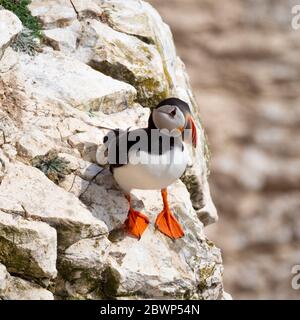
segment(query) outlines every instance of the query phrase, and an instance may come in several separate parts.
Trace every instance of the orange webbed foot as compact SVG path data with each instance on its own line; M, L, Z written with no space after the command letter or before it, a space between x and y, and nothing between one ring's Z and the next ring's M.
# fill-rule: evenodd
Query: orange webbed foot
M184 236L184 232L181 226L177 220L174 216L169 208L164 208L164 210L157 216L156 223L155 223L157 228L164 234L174 240L178 239Z
M128 216L125 222L125 226L127 231L132 235L139 239L140 239L142 235L147 227L149 223L149 221L148 217L143 214L142 213L131 208L129 210Z
M162 211L157 217L155 225L162 233L175 240L180 238L184 236L184 232L181 226L170 210L169 207L167 196L167 190L162 188L161 192L164 205L164 209Z

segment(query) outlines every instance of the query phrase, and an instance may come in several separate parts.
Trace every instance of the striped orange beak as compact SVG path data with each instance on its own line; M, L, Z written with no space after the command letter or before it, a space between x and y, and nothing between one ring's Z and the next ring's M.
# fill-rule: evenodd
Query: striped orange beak
M192 131L192 144L195 149L197 146L197 128L195 123L192 117L193 116L189 116L188 121L189 121L190 127Z

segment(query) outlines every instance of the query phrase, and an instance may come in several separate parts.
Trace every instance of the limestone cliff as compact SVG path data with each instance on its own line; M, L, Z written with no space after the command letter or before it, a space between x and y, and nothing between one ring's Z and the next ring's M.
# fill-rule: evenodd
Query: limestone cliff
M31 39L30 48L26 51L26 31L18 17L3 7L0 11L0 244L0 299L90 299L113 298L152 298L223 299L228 297L224 292L222 282L223 267L220 250L204 236L204 225L217 221L217 213L210 196L207 180L207 147L200 121L199 110L192 93L183 63L177 56L169 27L161 19L153 7L144 1L96 0L33 0L27 7L41 25L40 38ZM185 237L175 242L165 237L150 226L140 241L125 235L120 228L127 215L127 202L107 169L100 167L96 162L96 151L107 131L100 127L121 128L145 126L151 107L166 96L178 96L190 104L197 119L200 143L196 151L190 153L193 163L182 179L170 187L170 197L172 208L186 230ZM153 222L162 205L158 192L136 192L137 201Z

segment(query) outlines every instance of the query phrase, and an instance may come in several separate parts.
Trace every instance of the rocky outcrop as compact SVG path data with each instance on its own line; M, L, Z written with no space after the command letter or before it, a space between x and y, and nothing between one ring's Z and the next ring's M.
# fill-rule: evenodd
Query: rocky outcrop
M1 59L6 48L10 45L14 38L22 29L22 24L18 17L16 16L11 12L7 10L0 10L0 35L1 33L0 42L0 59Z
M60 188L51 181L39 170L23 164L15 162L13 165L9 165L7 174L4 177L0 186L0 207L2 211L10 213L23 214L31 219L44 221L56 228L58 235L58 244L59 248L65 248L82 238L98 236L107 233L107 228L103 222L95 218L80 201L72 194ZM51 242L56 245L55 237Z
M45 27L50 28L57 26L65 26L69 24L73 21L76 20L77 16L75 11L72 5L72 2L68 0L48 0L44 1L36 0L32 0L29 6L31 13L34 17L38 17L39 19Z
M45 1L33 0L29 6L32 15L38 18L43 27L40 49L33 56L3 46L4 53L0 63L0 182L0 261L6 268L1 269L0 297L4 299L27 298L53 298L49 290L58 298L100 299L105 298L156 298L221 299L229 297L223 291L222 277L223 269L220 251L204 234L203 226L217 220L217 214L210 196L207 180L205 141L198 111L183 64L177 56L169 28L150 5L142 1L65 1L57 0ZM175 95L189 102L198 120L199 145L195 153L191 151L192 165L181 180L170 187L170 199L174 212L185 228L186 237L174 242L155 230L153 223L162 206L159 192L135 192L135 202L149 217L152 223L140 241L125 235L122 225L127 215L129 205L107 169L96 163L96 152L109 128L145 127L151 109L158 101L170 95Z
M0 300L53 300L54 298L53 294L49 291L33 282L27 281L23 279L18 277L12 276L8 273L4 265L0 264Z
M19 216L15 217L11 214L0 212L0 236L1 240L0 249L0 262L5 264L8 270L16 274L20 274L24 276L35 278L55 278L57 274L56 267L57 244L56 231L45 223L36 221L29 221Z

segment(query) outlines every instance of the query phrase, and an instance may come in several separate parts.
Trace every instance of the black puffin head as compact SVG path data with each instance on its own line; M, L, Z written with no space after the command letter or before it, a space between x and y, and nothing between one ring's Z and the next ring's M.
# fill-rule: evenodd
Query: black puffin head
M148 127L151 129L167 129L170 131L175 130L179 130L185 137L190 131L191 133L192 143L195 148L197 144L197 131L195 123L192 117L191 112L189 105L185 102L178 98L172 97L162 101L153 109L149 118Z

